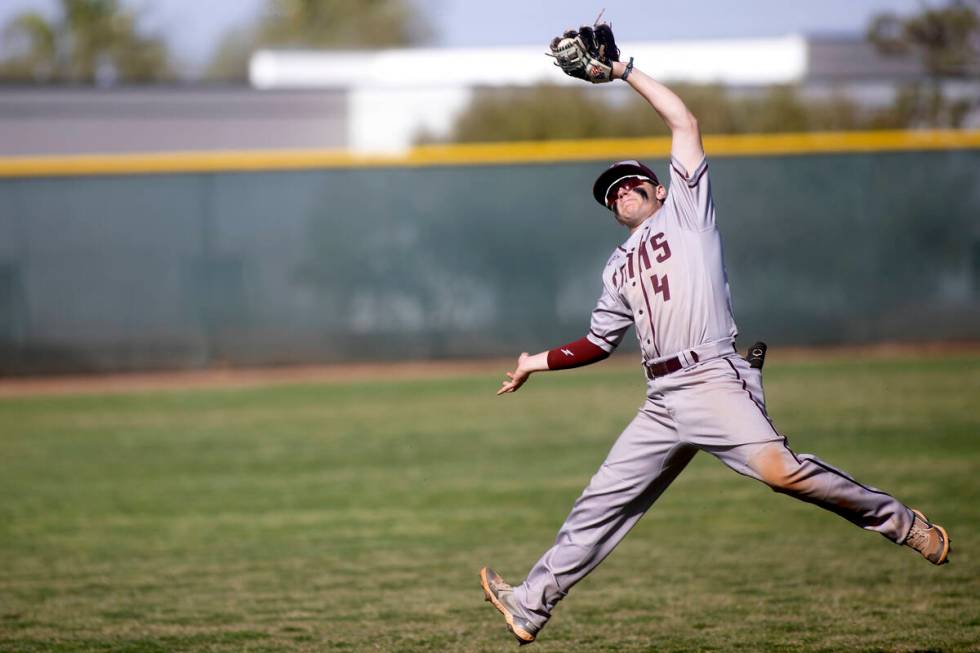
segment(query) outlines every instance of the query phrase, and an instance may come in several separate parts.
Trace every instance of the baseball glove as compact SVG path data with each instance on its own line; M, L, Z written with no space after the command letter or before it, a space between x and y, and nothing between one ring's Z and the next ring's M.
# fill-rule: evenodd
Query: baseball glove
M611 26L606 23L597 23L594 27L582 26L578 31L570 30L552 40L550 47L551 52L547 54L555 59L555 65L560 67L565 74L594 83L612 82L612 63L618 61L620 53L615 41Z

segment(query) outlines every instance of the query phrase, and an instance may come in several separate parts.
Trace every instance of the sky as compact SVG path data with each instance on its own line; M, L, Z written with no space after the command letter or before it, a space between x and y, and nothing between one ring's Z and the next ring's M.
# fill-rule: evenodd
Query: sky
M412 0L413 4L427 15L435 33L434 45L451 47L546 44L552 36L567 28L591 23L602 8L619 41L634 41L771 36L790 34L861 33L873 13L890 10L903 15L920 10L923 0L701 0L694 2L687 0L507 0ZM145 18L146 27L165 36L181 62L193 69L202 67L227 29L249 22L266 2L263 0L122 0L126 5L137 8ZM0 25L22 10L34 9L50 13L58 6L57 0L1 0L0 5Z

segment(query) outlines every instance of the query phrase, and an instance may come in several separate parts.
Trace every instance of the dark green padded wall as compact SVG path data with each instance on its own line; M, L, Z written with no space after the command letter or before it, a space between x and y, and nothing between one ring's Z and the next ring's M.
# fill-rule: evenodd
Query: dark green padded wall
M591 198L591 182L607 162L544 165L506 165L0 180L0 373L125 370L157 368L507 355L548 347L584 335L606 256L626 235ZM980 150L928 152L717 158L710 169L742 346L755 339L798 344L967 339L980 337ZM666 178L665 161L653 165Z

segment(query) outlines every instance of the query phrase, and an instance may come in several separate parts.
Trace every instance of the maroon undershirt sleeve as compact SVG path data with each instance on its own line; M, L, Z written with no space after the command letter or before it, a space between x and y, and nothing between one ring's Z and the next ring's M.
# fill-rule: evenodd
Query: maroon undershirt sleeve
M549 351L547 357L548 369L554 370L575 368L591 364L607 358L610 354L584 337L575 341Z

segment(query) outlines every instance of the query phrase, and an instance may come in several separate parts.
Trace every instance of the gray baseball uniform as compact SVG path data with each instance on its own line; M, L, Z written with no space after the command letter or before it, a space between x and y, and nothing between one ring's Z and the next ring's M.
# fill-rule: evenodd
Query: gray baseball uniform
M899 543L904 541L913 524L912 511L888 494L861 484L845 473L812 456L795 454L773 426L766 412L760 370L751 367L734 349L736 333L706 159L690 174L674 158L670 162L670 189L663 206L612 253L603 274L603 290L592 316L588 340L609 353L619 345L630 325L635 325L648 378L647 399L572 508L553 545L534 566L523 583L514 589L514 596L532 623L541 628L558 602L614 549L699 450L708 451L734 470L768 484L774 490L817 505ZM671 374L656 371L669 364Z

